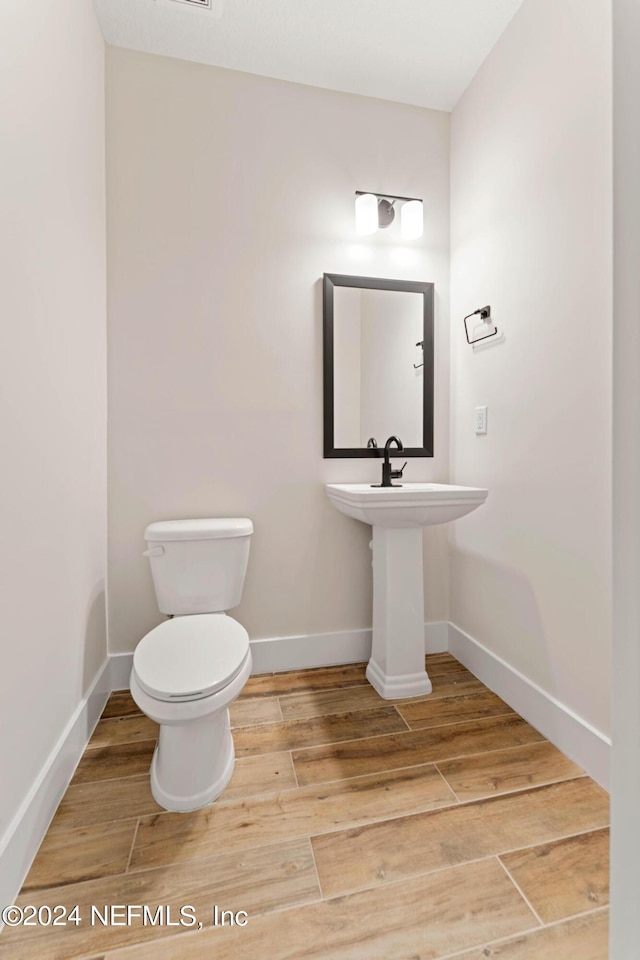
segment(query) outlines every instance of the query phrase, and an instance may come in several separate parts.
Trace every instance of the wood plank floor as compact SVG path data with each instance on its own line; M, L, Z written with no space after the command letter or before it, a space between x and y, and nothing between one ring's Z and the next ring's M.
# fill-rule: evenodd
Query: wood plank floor
M366 681L363 664L252 677L230 711L238 759L231 783L218 802L191 814L171 814L157 807L149 791L148 770L157 731L125 691L112 694L20 893L19 905L78 907L79 924L6 928L0 937L0 960L253 960L487 960L603 960L607 959L608 879L608 795L447 653L426 657L434 693L408 701L383 701ZM139 909L127 918L126 905Z

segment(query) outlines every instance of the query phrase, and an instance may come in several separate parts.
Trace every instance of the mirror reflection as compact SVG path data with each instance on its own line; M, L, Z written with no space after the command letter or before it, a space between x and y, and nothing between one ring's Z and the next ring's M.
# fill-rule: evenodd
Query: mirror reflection
M372 436L382 446L389 435L398 434L405 446L418 447L422 445L423 425L422 395L423 389L422 329L423 319L422 296L417 293L337 287L334 292L334 399L334 443L336 447L365 447Z
M398 435L408 456L433 456L433 284L325 274L324 301L325 375L325 457L382 455L369 442L374 438L380 450L390 435Z

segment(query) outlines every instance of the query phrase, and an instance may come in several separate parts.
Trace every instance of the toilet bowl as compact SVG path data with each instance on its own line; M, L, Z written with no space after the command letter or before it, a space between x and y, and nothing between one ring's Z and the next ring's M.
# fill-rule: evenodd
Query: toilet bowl
M130 692L141 710L151 719L160 724L159 740L151 764L151 789L155 800L167 810L187 812L199 808L211 802L222 793L233 773L235 757L228 707L241 691L251 671L252 661L247 632L238 622L223 614L206 614L177 618L165 622L146 635L135 650Z
M251 673L252 659L248 635L243 626L219 608L224 604L234 605L239 601L248 559L249 539L253 529L249 520L170 521L149 526L145 534L159 606L167 612L167 602L176 614L143 636L135 649L130 684L132 696L142 711L161 726L151 766L151 790L155 800L167 810L184 812L198 809L216 799L228 784L233 772L235 757L228 706L238 696Z

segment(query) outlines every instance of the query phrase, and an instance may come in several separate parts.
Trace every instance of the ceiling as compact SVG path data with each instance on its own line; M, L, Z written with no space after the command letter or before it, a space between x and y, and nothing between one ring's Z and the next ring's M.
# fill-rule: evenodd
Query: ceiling
M94 0L106 41L118 46L335 90L450 111L524 0L211 0L211 11L173 0Z

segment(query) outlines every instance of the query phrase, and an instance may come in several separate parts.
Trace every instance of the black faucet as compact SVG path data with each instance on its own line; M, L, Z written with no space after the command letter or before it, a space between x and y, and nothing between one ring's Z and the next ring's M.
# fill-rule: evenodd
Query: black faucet
M371 484L372 487L383 487L402 486L402 484L393 484L391 480L402 478L404 469L407 465L406 461L401 469L395 470L391 469L390 456L390 448L393 443L399 452L403 452L403 446L401 441L396 436L392 436L387 439L384 448L384 460L382 466L382 482L379 484Z

